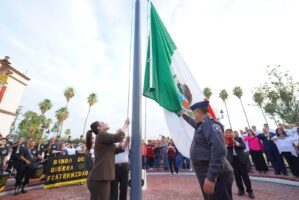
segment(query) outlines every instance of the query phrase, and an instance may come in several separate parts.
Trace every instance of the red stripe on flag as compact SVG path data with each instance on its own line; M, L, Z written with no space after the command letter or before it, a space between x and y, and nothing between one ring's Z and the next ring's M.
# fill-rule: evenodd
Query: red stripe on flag
M215 114L210 104L208 106L208 110L211 117L216 120L217 119ZM204 101L208 101L209 100L205 98Z
M0 93L0 103L2 100L7 87L6 86L2 86Z

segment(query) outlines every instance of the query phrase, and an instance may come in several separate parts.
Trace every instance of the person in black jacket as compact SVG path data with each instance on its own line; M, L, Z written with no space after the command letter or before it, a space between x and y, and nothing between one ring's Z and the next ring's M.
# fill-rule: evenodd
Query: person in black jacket
M247 168L247 164L248 160L245 153L244 152L244 148L245 150L246 146L242 138L237 135L238 134L234 135L233 131L231 129L227 129L225 132L225 136L226 140L228 153L227 154L227 158L233 167L234 171L235 180L238 188L238 195L240 196L244 195L244 188L243 183L245 184L247 193L250 198L255 198L252 188Z

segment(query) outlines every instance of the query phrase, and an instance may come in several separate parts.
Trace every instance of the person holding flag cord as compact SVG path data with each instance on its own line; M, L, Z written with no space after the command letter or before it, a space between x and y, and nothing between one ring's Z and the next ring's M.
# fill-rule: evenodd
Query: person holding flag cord
M234 179L233 170L226 157L227 153L223 132L223 126L218 122L210 118L208 109L209 103L208 101L202 101L190 106L194 114L194 119L186 115L184 111L180 111L180 115L195 129L194 137L190 149L190 157L205 200L232 200L232 184Z

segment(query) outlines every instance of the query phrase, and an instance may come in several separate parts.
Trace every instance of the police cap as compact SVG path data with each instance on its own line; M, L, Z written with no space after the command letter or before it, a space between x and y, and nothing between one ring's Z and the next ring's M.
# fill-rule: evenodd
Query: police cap
M194 104L190 107L193 112L195 109L208 109L209 103L209 101L204 100L206 101L201 101Z

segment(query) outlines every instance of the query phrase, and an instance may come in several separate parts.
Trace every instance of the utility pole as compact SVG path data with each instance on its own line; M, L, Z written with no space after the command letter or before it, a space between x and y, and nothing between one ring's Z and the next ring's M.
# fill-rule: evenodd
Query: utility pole
M133 68L133 85L132 108L132 133L131 156L131 187L130 200L141 200L142 198L141 165L141 135L142 131L141 124L141 48L140 13L140 0L135 0L135 12L134 35L134 45Z
M19 115L21 114L22 106L19 106L16 111L16 115L14 120L11 125L9 135L11 135L15 128L15 125Z

